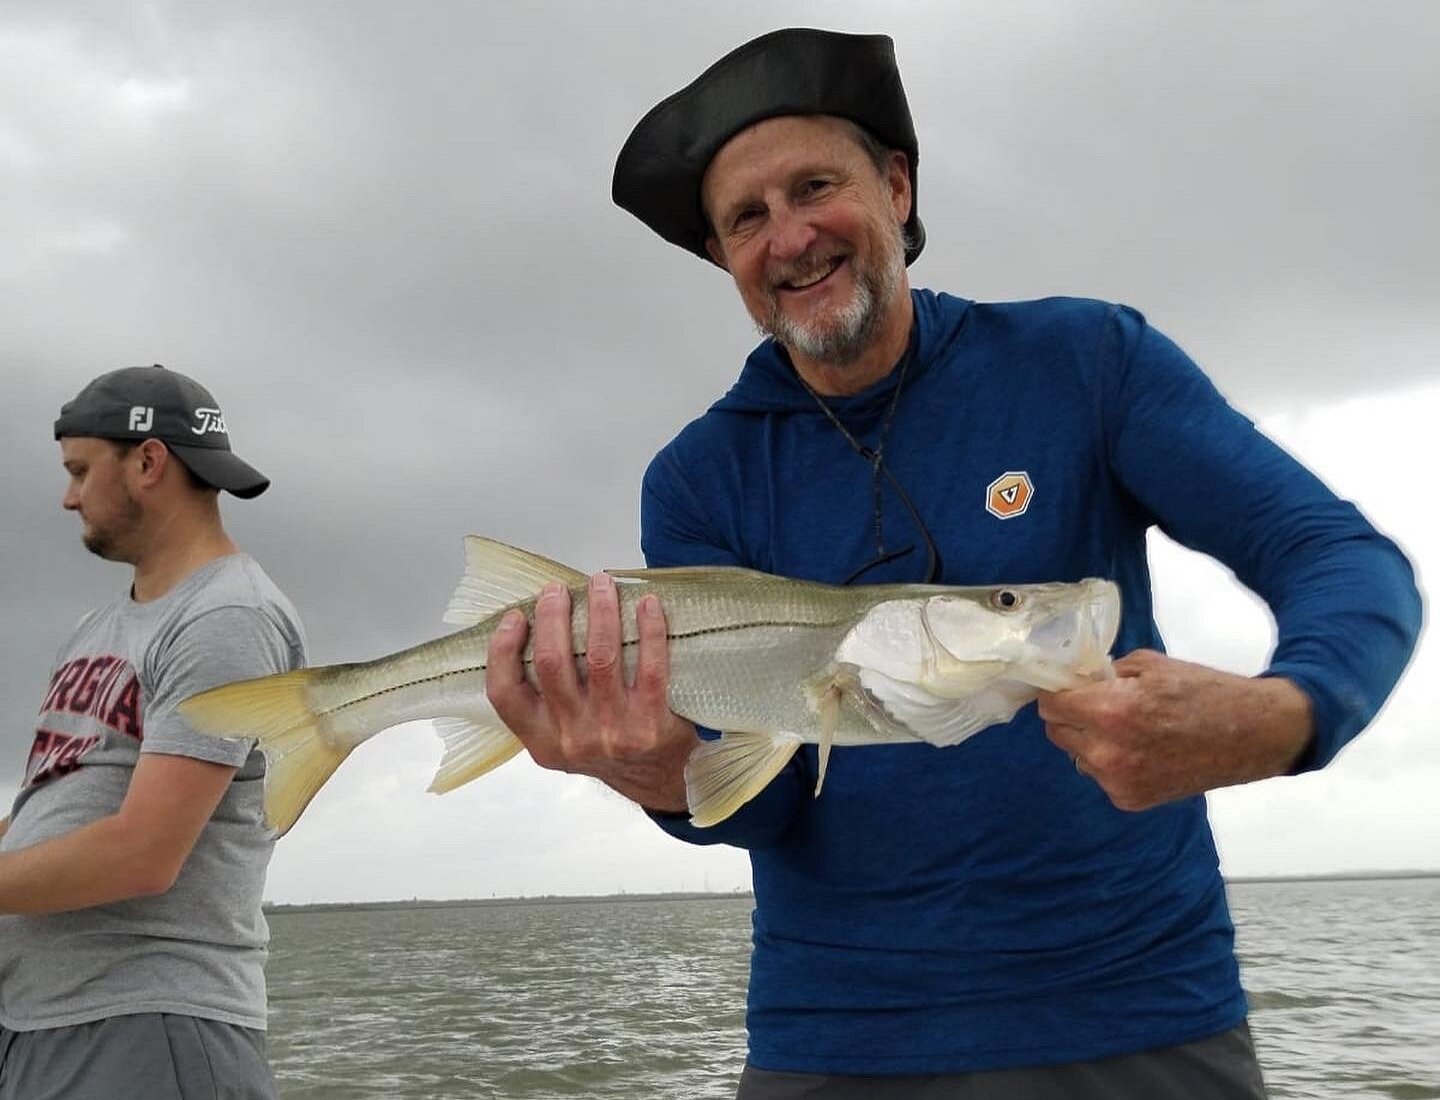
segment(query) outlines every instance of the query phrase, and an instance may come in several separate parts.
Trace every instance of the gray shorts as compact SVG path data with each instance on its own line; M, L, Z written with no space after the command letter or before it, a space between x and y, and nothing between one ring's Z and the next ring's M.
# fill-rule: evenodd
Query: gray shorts
M745 1066L736 1100L1265 1100L1266 1094L1247 1023L1208 1038L1178 1046L1088 1062L1027 1069L991 1071L952 1075L883 1077L837 1076L767 1071Z
M119 1016L67 1027L14 1033L0 1027L0 1100L115 1100L122 1097L149 1100L278 1100L278 1092L265 1055L265 1032L196 1017L154 1013Z

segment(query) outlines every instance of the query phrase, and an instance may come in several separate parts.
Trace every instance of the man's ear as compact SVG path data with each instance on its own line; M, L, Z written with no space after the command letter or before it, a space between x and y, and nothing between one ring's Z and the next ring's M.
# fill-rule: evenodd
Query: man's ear
M706 238L705 245L707 252L713 261L719 266L728 272L729 270L723 251L717 239L713 235Z
M165 444L154 438L143 440L135 449L136 471L142 484L147 486L159 483L173 457Z
M886 180L889 188L892 205L901 226L908 222L913 202L908 160L904 151L892 150L887 154L886 171Z

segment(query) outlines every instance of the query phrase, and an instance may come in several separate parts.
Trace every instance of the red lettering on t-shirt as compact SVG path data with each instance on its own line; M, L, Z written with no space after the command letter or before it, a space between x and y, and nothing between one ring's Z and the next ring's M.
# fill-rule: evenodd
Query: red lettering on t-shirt
M68 663L58 667L53 671L46 696L41 705L39 713L43 714L52 707L58 688L63 676L70 667Z
M83 714L88 712L94 702L102 675L119 659L111 656L103 656L92 659L73 691L68 709L75 713Z
M132 674L127 681L119 697L111 708L105 719L106 724L119 732L126 734L139 740L144 738L140 707L140 684L138 678Z
M81 738L69 738L56 755L51 774L55 776L63 775L75 770L80 766L78 760L83 753L99 741L98 735Z
M47 780L73 772L81 766L81 756L100 741L99 736L77 737L55 731L39 728L36 734L27 762L25 786L31 787Z
M46 701L50 704L48 709L63 710L68 708L70 695L88 669L89 663L89 658L78 658L68 664L63 677L52 694L53 698Z
M119 680L130 668L127 661L117 657L102 679L97 682L96 699L87 712L102 720L110 708L110 699Z

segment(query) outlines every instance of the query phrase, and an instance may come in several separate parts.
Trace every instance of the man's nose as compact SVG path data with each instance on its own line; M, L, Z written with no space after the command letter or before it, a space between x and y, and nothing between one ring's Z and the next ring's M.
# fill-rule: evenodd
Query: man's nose
M78 488L73 485L69 485L66 489L62 497L62 509L70 511L78 511L80 504Z
M786 208L771 212L769 251L772 258L783 261L791 261L805 254L815 241L817 234L814 227L803 213Z

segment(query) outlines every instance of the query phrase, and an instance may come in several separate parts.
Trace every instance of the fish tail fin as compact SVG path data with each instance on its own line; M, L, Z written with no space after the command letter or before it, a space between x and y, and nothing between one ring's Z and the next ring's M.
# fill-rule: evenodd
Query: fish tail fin
M255 737L267 760L264 787L264 815L267 823L280 837L289 831L319 789L347 757L354 745L335 744L320 726L321 719L308 704L308 686L325 669L313 668L229 684L199 694L179 704L180 713L200 731L232 739Z
M788 762L802 742L801 738L789 733L740 733L725 733L717 740L705 740L693 750L685 766L686 793L692 824L698 827L709 827L726 819L759 793Z
M446 793L504 764L521 750L522 744L492 713L478 715L442 717L432 720L445 745L441 761L429 790L435 793Z

